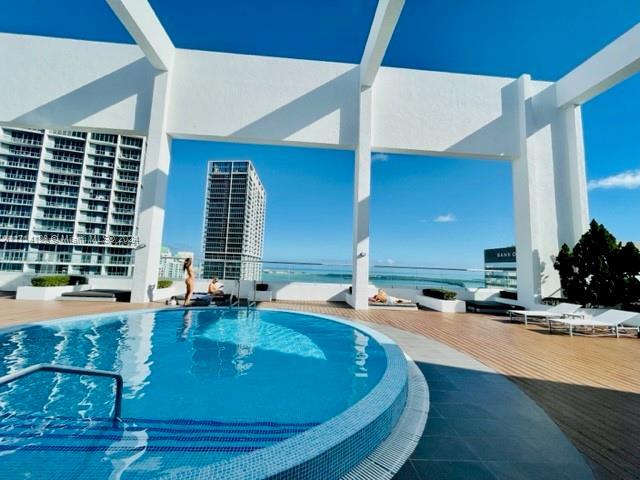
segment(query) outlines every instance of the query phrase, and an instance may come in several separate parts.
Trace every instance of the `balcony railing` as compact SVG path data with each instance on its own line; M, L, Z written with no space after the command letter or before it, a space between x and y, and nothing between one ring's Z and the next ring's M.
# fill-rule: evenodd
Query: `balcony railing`
M109 265L126 266L133 264L133 255L121 255L97 253L67 252L51 252L16 250L0 250L0 262L17 262L47 264L63 264L86 265L90 266Z

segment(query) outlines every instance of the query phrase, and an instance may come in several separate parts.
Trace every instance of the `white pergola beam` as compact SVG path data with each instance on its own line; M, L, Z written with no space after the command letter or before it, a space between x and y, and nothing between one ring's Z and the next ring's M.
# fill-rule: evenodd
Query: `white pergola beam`
M369 34L363 55L360 64L360 83L361 87L371 87L374 81L382 62L389 43L400 16L405 0L379 0Z
M147 0L106 0L111 8L144 53L152 65L158 70L167 71L172 67L175 51L175 47Z
M564 108L571 105L580 105L636 73L640 70L640 23L635 26L556 82L556 104L558 108Z

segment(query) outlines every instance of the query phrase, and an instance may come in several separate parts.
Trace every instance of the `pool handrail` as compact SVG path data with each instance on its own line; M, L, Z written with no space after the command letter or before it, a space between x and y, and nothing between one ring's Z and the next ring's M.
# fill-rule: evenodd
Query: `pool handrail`
M0 377L0 386L7 384L37 372L42 371L71 374L92 376L113 378L116 383L116 392L113 418L114 424L120 421L121 415L122 398L123 390L123 379L122 375L110 371L70 366L42 363L33 365L12 373Z

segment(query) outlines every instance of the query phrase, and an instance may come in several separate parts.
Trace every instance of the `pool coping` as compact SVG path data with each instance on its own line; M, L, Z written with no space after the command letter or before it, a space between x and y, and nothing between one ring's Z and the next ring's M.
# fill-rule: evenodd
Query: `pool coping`
M343 476L340 480L370 480L374 478L378 480L391 480L400 469L407 462L417 446L425 430L430 406L429 389L425 378L419 368L410 357L406 355L408 368L408 393L406 405L402 414L391 434L369 455L347 474Z
M267 478L319 478L338 478L346 475L376 451L392 433L405 412L410 380L408 363L404 353L396 342L378 331L360 324L332 316L301 311L277 309L259 309L264 311L311 316L346 325L369 335L382 347L387 358L387 367L380 381L360 400L331 419L299 435L259 450L209 465L167 474L158 478L167 479L228 478L258 479ZM46 326L53 322L67 322L135 314L152 313L169 310L208 310L212 307L157 307L63 317L7 326L0 329L0 334L31 326ZM331 463L329 456L333 449L341 451L341 464ZM331 472L319 469L318 462L326 462ZM230 310L251 310L246 307L223 307ZM353 440L356 436L362 437L358 443ZM355 450L361 450L359 457L354 455ZM414 445L407 454L413 451Z

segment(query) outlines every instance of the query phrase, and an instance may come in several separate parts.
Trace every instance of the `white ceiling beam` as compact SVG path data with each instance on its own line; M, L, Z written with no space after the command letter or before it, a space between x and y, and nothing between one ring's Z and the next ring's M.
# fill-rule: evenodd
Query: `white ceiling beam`
M159 70L167 71L172 67L175 51L174 45L147 0L106 0L111 8L155 68Z
M405 0L379 0L364 51L360 64L360 85L363 87L371 87L375 79L396 26L405 2Z
M557 107L562 108L572 105L580 105L636 73L640 70L640 24L636 24L633 28L628 31L556 82L556 101Z

